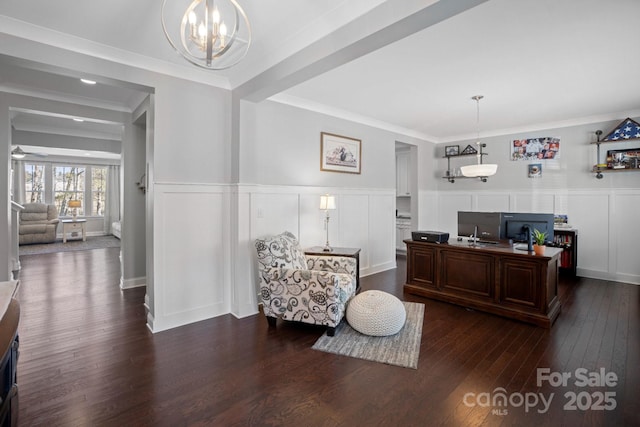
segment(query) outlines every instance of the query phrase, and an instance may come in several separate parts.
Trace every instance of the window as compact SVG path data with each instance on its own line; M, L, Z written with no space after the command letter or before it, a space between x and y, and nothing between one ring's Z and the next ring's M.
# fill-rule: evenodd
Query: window
M106 189L106 183L107 167L92 167L91 172L92 176L91 181L91 199L92 203L91 208L91 213L95 216L104 216Z
M44 180L44 172L45 168L44 165L34 164L25 164L25 195L26 197L25 202L32 203L45 203L44 193L45 189Z
M58 210L60 216L69 216L74 214L68 206L68 202L73 199L81 201L82 207L78 208L77 215L84 215L86 208L84 201L84 193L86 176L84 167L72 166L63 166L55 165L53 169L54 202Z
M107 203L109 166L103 165L64 163L40 162L38 163L24 163L24 203L30 203L34 202L52 204L56 206L60 217L69 217L75 214L85 217L103 217L109 214ZM81 208L69 208L69 200L80 200Z

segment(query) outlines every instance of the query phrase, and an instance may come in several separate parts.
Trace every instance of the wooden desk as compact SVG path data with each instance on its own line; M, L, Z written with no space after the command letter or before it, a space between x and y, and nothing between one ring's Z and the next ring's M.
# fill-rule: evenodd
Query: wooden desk
M63 230L63 243L67 243L67 232L75 232L82 231L82 240L86 242L86 219L77 219L75 220L62 220Z
M407 280L404 288L406 292L471 308L550 328L560 312L560 303L557 295L559 262L562 249L547 247L543 257L505 245L471 245L466 242L457 242L442 244L404 240L407 247Z
M304 253L307 255L320 256L325 256L348 257L356 259L356 292L360 292L360 273L359 275L360 265L359 254L361 250L360 248L333 247L331 252L323 251L323 247L319 246L304 249Z

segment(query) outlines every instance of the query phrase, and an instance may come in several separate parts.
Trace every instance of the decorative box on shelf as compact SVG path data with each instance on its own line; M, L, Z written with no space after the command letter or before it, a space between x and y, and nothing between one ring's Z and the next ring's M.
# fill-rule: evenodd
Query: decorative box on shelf
M634 141L640 146L640 124L629 118L627 118L618 124L611 132L601 139L602 131L598 129L595 133L598 139L590 144L597 144L597 152L596 154L598 163L592 168L592 172L596 174L596 178L603 179L603 173L616 172L631 172L640 171L640 147L630 148L627 147L609 150L607 151L606 162L601 162L600 148L601 144L612 144L616 143L621 144Z

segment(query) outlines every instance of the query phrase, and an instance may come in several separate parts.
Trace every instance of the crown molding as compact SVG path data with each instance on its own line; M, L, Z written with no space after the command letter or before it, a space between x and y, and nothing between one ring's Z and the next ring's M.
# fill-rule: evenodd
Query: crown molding
M219 75L193 67L179 65L99 43L39 26L2 15L0 15L0 33L30 41L117 63L154 72L225 89L232 90L228 79Z
M589 116L558 121L540 123L523 126L499 129L483 132L482 131L479 138L485 138L515 134L520 134L538 132L553 129L565 128L609 121L622 120L628 117L640 117L640 109L638 110L632 110ZM455 135L443 138L436 138L433 142L440 143L448 143L467 140L473 140L477 139L477 133L467 134Z
M5 93L44 99L52 101L68 103L103 109L108 110L129 113L133 111L131 108L118 104L104 101L100 101L96 99L90 99L57 92L13 85L0 84L0 92Z
M395 125L369 117L355 113L305 99L285 94L279 94L268 98L268 100L306 110L350 121L375 128L410 137L430 142L434 142L435 137L410 129Z

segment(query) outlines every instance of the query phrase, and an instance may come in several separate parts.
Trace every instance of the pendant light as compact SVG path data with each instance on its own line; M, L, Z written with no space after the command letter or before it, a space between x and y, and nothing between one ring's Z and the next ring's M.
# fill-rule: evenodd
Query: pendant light
M211 70L221 70L229 68L235 65L243 59L247 53L251 42L251 28L246 14L236 0L164 0L162 7L162 25L165 35L173 48L188 61L197 66Z
M497 171L498 164L483 164L483 148L487 145L480 142L480 122L479 103L483 96L481 95L477 95L470 98L476 101L477 117L477 139L476 143L478 146L477 155L477 164L467 165L460 168L462 174L466 177L475 177L479 178L484 182L486 182L486 177L494 175Z

